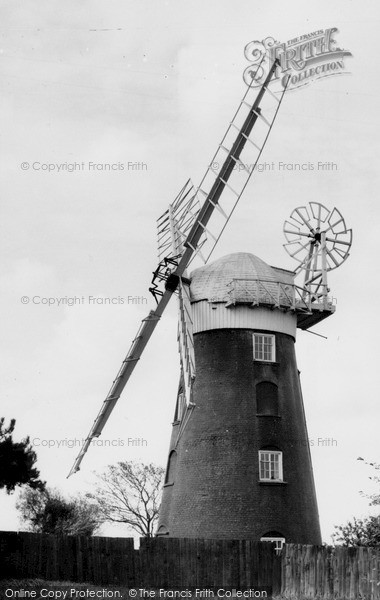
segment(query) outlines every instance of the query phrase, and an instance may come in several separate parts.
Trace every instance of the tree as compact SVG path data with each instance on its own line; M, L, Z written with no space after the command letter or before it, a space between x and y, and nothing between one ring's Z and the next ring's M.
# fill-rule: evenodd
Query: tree
M380 464L375 462L366 462L361 456L357 460L362 461L367 465L371 467L376 473L368 478L375 483L380 486L380 477L378 473L380 470ZM362 491L360 491L360 494L370 500L370 506L380 505L380 491L376 493L372 494L366 494Z
M380 545L380 516L371 516L364 519L356 519L355 517L345 525L341 526L335 526L336 531L332 536L335 543L341 543L345 546L375 546Z
M107 470L104 474L97 475L100 482L97 487L95 494L90 494L91 498L96 500L105 521L116 523L125 523L132 529L144 537L152 537L158 517L159 506L164 472L163 468L152 463L148 464L136 463L127 461L108 466Z
M96 505L82 496L78 496L67 499L57 490L47 488L43 490L33 489L29 486L21 491L16 507L21 514L22 521L26 523L30 531L39 533L43 533L92 536L101 525L102 521L99 509Z
M335 526L335 532L332 537L335 543L341 543L345 546L375 546L380 545L380 514L362 519L358 519L354 517L352 521L348 521L346 525ZM377 473L380 469L380 464L373 462L366 462L362 457L358 457L358 460L371 467L377 472L368 478L375 483L380 485L380 477ZM364 497L370 500L370 506L380 505L380 493L368 494L361 491L359 493Z
M30 443L29 436L20 442L14 442L12 436L16 423L15 419L10 420L10 425L6 428L4 424L5 419L1 417L0 422L0 489L5 488L8 494L14 491L16 486L20 486L26 484L33 488L42 490L46 484L38 479L40 473L34 466L37 460L37 456Z

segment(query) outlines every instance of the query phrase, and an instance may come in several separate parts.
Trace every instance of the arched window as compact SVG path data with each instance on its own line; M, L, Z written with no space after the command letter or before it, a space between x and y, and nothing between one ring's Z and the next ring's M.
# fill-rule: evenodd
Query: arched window
M279 416L278 388L276 384L266 381L256 384L256 393L257 413L261 415Z
M156 534L157 537L167 535L169 535L169 532L166 526L165 525L161 525L158 529L157 533Z
M174 479L176 467L177 457L177 453L174 449L171 453L170 451L168 462L166 475L165 480L165 484L172 484L174 483Z
M259 475L260 481L275 482L283 482L283 476L282 452L276 448L272 447L267 447L269 448L264 448L259 451Z

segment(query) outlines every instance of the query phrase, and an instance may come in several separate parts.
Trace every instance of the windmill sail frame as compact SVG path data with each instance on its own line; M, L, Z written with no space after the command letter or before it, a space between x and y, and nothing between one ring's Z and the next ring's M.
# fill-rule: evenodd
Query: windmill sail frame
M286 90L286 84L279 98L275 98L277 105L271 120L264 119L261 113L260 103L278 66L278 58L273 63L263 84L252 105L248 100L254 88L249 86L229 127L196 193L206 197L200 209L192 215L186 228L188 232L184 242L182 255L172 255L164 256L155 272L159 283L164 282L164 289L160 289L155 277L153 278L154 294L158 303L155 310L150 311L147 317L143 319L138 331L103 404L86 439L84 444L71 469L68 477L79 470L82 461L93 439L100 435L110 415L145 348L173 294L178 290L182 278L194 255L200 252L205 233L209 232L207 227L210 219L216 208L223 217L224 221L221 229L217 235L211 235L214 242L210 255L226 226L255 168L270 133ZM248 141L257 149L256 159L250 168L242 168L246 178L238 190L231 187L229 181L236 165L247 167L241 160L241 154ZM256 144L249 137L255 124L259 118L268 127L261 144ZM232 207L228 213L219 205L219 199L226 188L231 191L235 197ZM220 153L228 153L220 169L216 170L212 167ZM230 148L222 143L234 129L238 131ZM242 110L248 110L243 123L240 127L235 119L242 119ZM214 180L208 192L205 184L211 175ZM172 264L173 270L169 266L166 272L162 266Z

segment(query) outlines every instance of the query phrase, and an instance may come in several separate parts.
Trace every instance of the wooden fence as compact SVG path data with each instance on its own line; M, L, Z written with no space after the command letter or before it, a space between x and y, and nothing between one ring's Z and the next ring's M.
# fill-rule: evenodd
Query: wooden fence
M152 540L144 539L140 540L139 561L139 580L145 588L204 588L213 589L224 588L231 589L235 588L246 589L256 587L270 587L279 592L281 585L281 558L275 554L272 544L250 540L217 540L157 538Z
M56 536L30 533L0 532L0 579L41 579L51 581L66 581L151 589L186 589L205 588L215 590L219 588L243 590L263 588L272 588L274 597L296 600L316 599L327 600L380 600L380 548L356 548L304 546L287 544L278 556L271 544L249 540L211 540L166 538L140 539L140 550L135 550L133 538L119 538Z
M70 536L57 536L45 534L6 532L0 532L0 571L2 579L11 578L36 578L51 581L64 581L93 583L98 585L107 584L124 585L133 587L135 582L135 554L133 538L121 538Z
M297 600L313 599L317 598L323 600L337 599L342 600L380 600L380 546L370 548L364 547L347 548L343 547L329 547L307 546L288 544L283 549L281 559L281 589L284 598Z

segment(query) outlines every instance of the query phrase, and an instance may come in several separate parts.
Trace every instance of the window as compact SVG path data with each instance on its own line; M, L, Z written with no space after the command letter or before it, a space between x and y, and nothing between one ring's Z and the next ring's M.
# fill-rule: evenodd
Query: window
M275 336L267 334L253 334L254 348L254 360L275 362Z
M259 450L260 481L283 481L282 464L282 452L275 450Z
M177 458L177 452L174 450L170 453L168 462L166 475L165 480L165 484L173 484L174 482L174 477L176 468Z
M256 385L256 393L257 413L261 415L279 416L278 389L277 385L270 382L261 382Z
M274 532L269 532L260 538L260 541L274 542L275 544L275 551L277 555L281 552L282 548L285 543L285 537L283 537L280 533Z
M174 421L181 421L184 413L185 407L185 398L184 394L182 390L181 389L178 395L176 408L175 413Z

